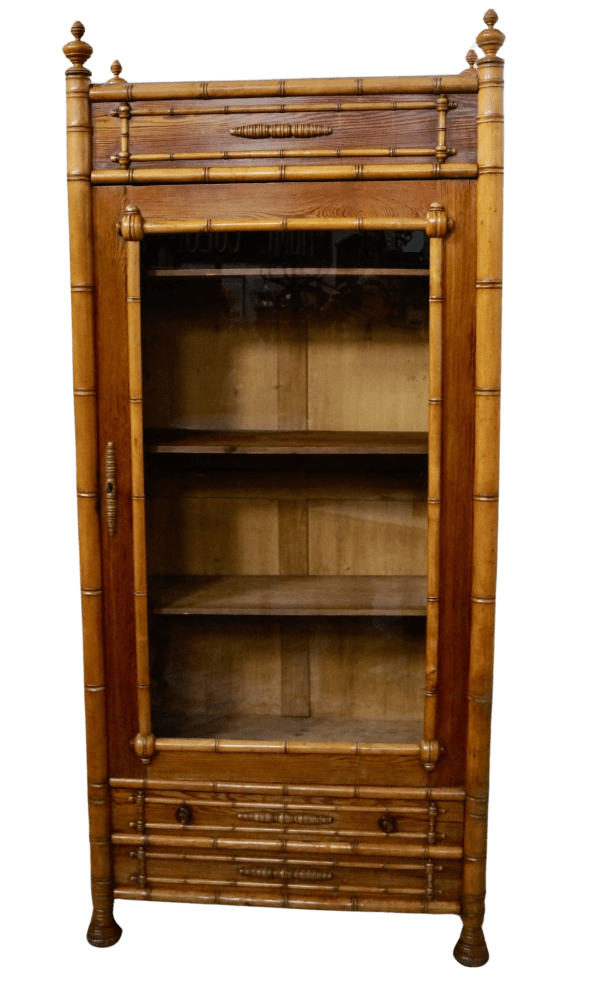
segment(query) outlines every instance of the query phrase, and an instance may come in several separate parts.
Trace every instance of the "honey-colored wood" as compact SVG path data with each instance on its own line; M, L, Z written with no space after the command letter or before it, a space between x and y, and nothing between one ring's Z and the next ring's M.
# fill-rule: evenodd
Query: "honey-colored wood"
M353 842L338 840L329 842L289 839L237 838L201 836L197 835L184 837L162 835L150 833L142 835L113 833L111 838L114 845L128 845L169 846L194 850L204 849L233 851L245 850L249 851L256 850L266 854L281 852L294 853L350 854L360 856L448 859L460 859L463 855L461 846L417 844L392 844L383 842Z
M137 233L139 229L145 234L155 234L242 231L292 231L315 230L338 231L380 230L425 231L428 219L415 217L371 217L362 215L357 217L287 217L283 216L273 219L264 219L237 217L233 218L213 218L174 220L163 221L159 219L136 217L136 226L133 235L129 217L123 219L120 232L125 239L139 237Z
M127 162L195 161L200 160L269 158L345 158L414 157L438 156L437 148L424 148L414 147L408 148L391 147L387 148L330 148L269 150L255 151L248 150L232 151L182 152L135 154L127 157ZM123 165L121 154L110 157L112 161ZM444 148L444 155L454 155L457 150ZM232 134L238 134L235 128Z
M116 61L109 82L91 86L82 26L74 24L67 75L75 391L93 899L89 942L107 946L121 935L112 917L113 898L287 907L461 914L464 927L454 956L469 967L486 963L483 917L496 542L501 270L501 36L492 10L478 41L485 56L470 52L459 76L170 84L127 84Z
M130 153L168 164L170 168L193 165L199 160L185 158L186 153L214 154L215 159L204 160L209 166L231 157L240 165L249 166L261 161L265 163L283 151L290 162L302 162L294 153L299 151L339 149L342 156L349 150L360 150L353 160L363 165L376 164L379 157L368 153L382 151L387 155L395 148L417 150L411 154L411 163L443 163L451 153L454 163L476 163L476 96L475 92L451 100L444 94L431 101L418 100L414 95L403 101L372 101L364 97L348 102L323 103L318 97L285 102L263 98L261 104L249 105L247 115L242 105L225 105L213 100L179 100L175 106L156 101L133 104ZM118 163L121 139L118 106L97 103L93 105L94 126L93 169L105 169L109 162ZM293 137L275 137L272 128L284 133L299 125L313 129L327 128L332 137L330 142L317 141L303 142ZM240 129L258 131L266 136L249 140ZM311 154L313 164L327 165L327 156ZM265 110L262 120L256 116Z
M143 780L122 778L110 778L111 787L121 789L137 789L145 786L150 790L162 791L169 788L202 792L240 792L251 795L256 793L279 796L315 795L331 797L368 799L385 797L393 800L404 799L434 801L464 801L465 793L461 788L423 788L388 786L384 789L367 785L344 786L340 784L328 785L276 784L278 783L260 784L225 782L195 782L191 780L179 781L173 780L161 781L149 776Z
M115 897L122 898L207 904L242 905L322 910L421 913L438 914L457 913L461 907L459 902L404 900L369 898L364 897L332 898L321 896L282 895L277 892L263 892L259 895L248 890L222 891L182 891L159 888L148 888L143 890L119 887L115 889Z
M65 45L63 51L72 64L66 71L67 95L67 169L70 236L74 382L77 459L77 486L82 604L88 788L93 912L87 935L90 944L101 947L114 945L122 932L113 917L113 880L110 835L110 805L108 781L106 694L103 635L102 577L100 547L98 447L96 433L96 378L93 298L94 278L92 250L91 151L91 110L89 102L90 72L85 65L93 50L82 38L85 28L78 20L71 28L74 40Z
M132 110L132 116L149 116L154 117L171 116L222 115L277 113L279 114L292 113L328 112L337 113L375 111L394 111L432 109L437 109L437 101L429 101L409 100L411 101L343 102L320 103L316 102L306 103L296 102L287 104L283 103L250 105L221 105L209 104L202 106L173 105L156 110L146 107L140 107ZM455 101L450 101L447 109L453 109L457 106ZM110 111L112 116L118 116L117 111Z
M465 852L461 906L463 928L454 955L461 964L474 967L485 964L489 956L482 928L485 906L486 849L489 773L498 515L501 301L502 273L503 111L503 60L496 55L506 38L495 26L499 16L492 9L483 16L487 28L478 35L477 42L484 52L484 58L479 59L478 145L479 177L477 191L477 287L475 381L475 464L473 504L473 569L471 647L468 690L468 730L466 775Z
M141 323L140 254L139 242L143 233L139 212L133 205L129 205L121 227L127 230L127 290L129 365L129 389L131 444L134 582L137 683L139 730L135 740L136 751L144 763L150 762L154 747L154 738L152 732L148 638L148 602L146 556L145 493L143 451L143 405Z
M428 216L428 232L430 236L430 277L429 324L428 449L427 560L427 630L425 682L424 732L426 740L434 740L436 736L436 711L439 640L440 554L440 524L442 449L442 365L443 319L443 237L447 230L447 220L439 204L433 203Z
M252 97L278 97L339 95L344 96L379 95L393 93L406 93L415 94L468 93L477 92L479 81L460 75L438 77L416 76L408 77L376 77L337 79L311 79L178 83L145 83L121 85L111 84L96 84L91 87L91 101L196 99Z
M101 185L196 183L233 183L324 181L363 181L408 179L473 178L477 177L477 165L467 163L437 163L431 164L400 164L391 166L380 164L361 164L310 166L207 167L166 169L156 168L96 169L91 172L91 183Z

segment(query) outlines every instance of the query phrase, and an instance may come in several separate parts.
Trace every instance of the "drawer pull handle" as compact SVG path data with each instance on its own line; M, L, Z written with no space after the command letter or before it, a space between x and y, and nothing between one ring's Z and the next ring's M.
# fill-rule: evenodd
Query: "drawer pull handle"
M191 808L187 805L181 805L176 811L175 815L177 820L181 825L185 826L192 822L193 818L193 812Z
M333 876L333 873L314 869L297 869L262 867L258 866L256 867L243 868L239 870L240 875L264 879L268 879L313 881L330 880Z
M331 824L334 820L333 816L318 815L307 813L267 812L245 812L237 814L238 819L245 821L249 821L268 824L273 823L286 825L290 824L305 825L316 825Z
M286 138L311 138L329 135L334 131L331 126L308 124L262 124L256 124L239 126L231 129L231 136L249 139Z
M378 820L378 825L382 832L389 834L397 832L397 820L395 816L388 814L386 814Z

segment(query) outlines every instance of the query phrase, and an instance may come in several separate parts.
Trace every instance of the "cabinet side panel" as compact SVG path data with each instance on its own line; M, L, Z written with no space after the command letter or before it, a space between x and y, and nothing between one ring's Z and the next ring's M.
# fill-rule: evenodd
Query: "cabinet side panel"
M109 534L106 515L102 515L102 545L105 599L104 606L107 687L108 691L108 736L110 772L113 777L139 773L140 764L129 743L138 731L135 703L135 635L132 598L133 584L130 435L128 401L128 355L126 285L126 251L124 241L117 236L116 223L123 215L126 202L126 187L94 189L93 193L94 264L97 283L96 308L96 332L98 379L99 450L101 462L101 492L105 489L104 460L108 442L113 442L116 467L116 521L113 535Z
M474 448L474 411L473 406L474 372L476 246L476 181L471 181L440 182L437 197L454 223L454 230L445 240L443 367L442 487L440 585L440 660L438 694L438 738L445 747L445 759L434 776L434 783L463 784L466 742L466 706L471 614L472 504Z

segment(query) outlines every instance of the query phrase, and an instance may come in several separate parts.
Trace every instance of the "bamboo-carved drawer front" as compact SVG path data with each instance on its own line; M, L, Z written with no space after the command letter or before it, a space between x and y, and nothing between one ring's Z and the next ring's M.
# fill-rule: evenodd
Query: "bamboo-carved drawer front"
M113 793L113 825L116 832L179 837L219 837L244 840L294 839L320 841L356 841L424 846L460 846L462 842L463 803L456 801L427 801L378 798L336 798L311 795L275 799L272 794L248 794L241 792L133 791L117 788Z
M116 846L115 851L115 882L117 887L144 890L176 890L185 893L223 889L257 896L272 893L353 898L352 896L370 897L375 900L459 901L461 880L460 861L414 860L390 857L383 860L324 856L299 852L292 856L271 856L241 851L219 854L197 850L178 850L165 847L138 847Z
M219 100L144 101L113 103L100 102L93 105L93 147L94 169L121 168L168 168L223 165L222 160L234 160L228 165L250 166L292 160L297 164L327 164L335 160L362 163L476 163L476 94L438 94L379 97L327 98L310 97L275 100L240 98L225 105Z

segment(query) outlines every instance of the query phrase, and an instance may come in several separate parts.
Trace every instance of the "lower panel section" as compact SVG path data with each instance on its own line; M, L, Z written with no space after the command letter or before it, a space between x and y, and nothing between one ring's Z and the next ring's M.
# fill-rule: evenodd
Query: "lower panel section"
M182 891L158 888L136 889L119 887L115 889L115 898L193 903L200 904L220 904L250 906L280 907L315 910L447 914L460 914L460 903L447 901L412 901L374 898L357 896L347 897L316 895L285 894L269 891L257 895L240 891Z

